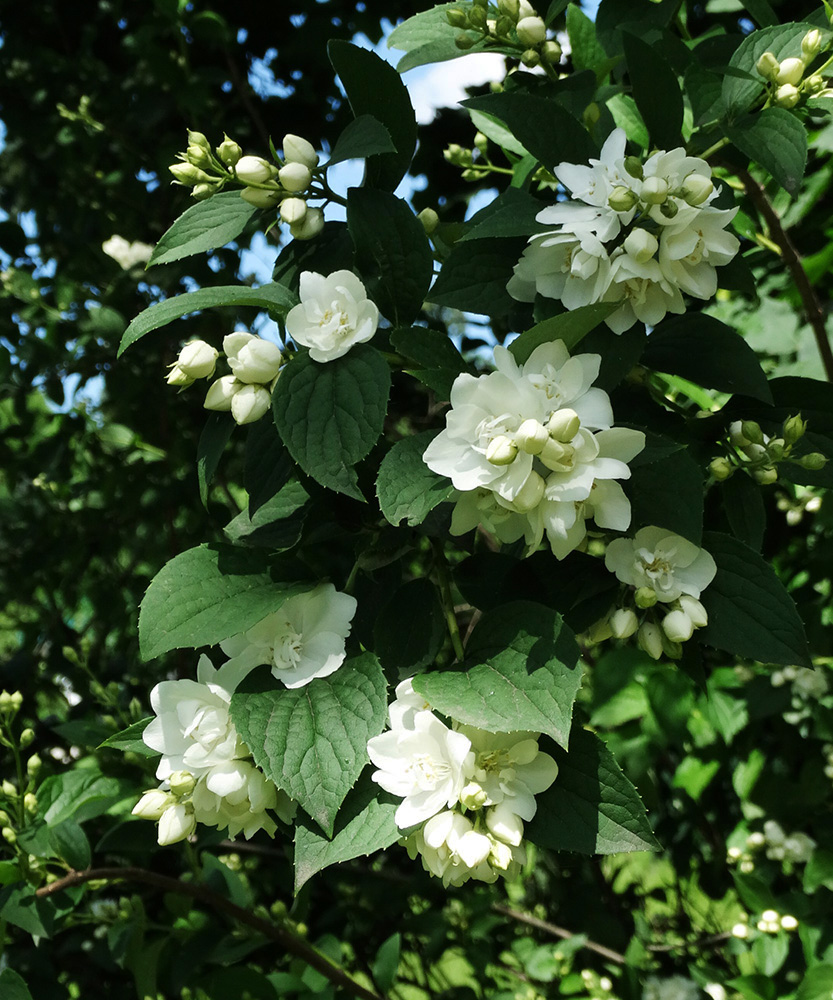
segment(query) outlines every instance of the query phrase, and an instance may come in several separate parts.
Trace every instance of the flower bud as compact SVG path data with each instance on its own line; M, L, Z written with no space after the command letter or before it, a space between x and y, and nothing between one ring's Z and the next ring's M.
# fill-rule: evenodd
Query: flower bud
M782 438L772 438L767 443L765 447L769 458L774 462L780 461L783 458L786 444L785 440Z
M198 131L189 129L187 132L188 145L210 153L210 144L206 136L202 133Z
M787 914L780 917L780 925L782 929L789 931L795 931L798 927L798 921L794 916Z
M729 437L731 442L735 447L742 448L751 443L747 437L743 434L742 425L742 421L736 420L729 425Z
M660 628L660 635L663 651L669 659L679 659L682 654L682 643L668 638L664 631Z
M244 385L233 395L231 402L231 409L232 415L238 425L243 425L255 422L263 417L271 407L271 395L268 389L261 385Z
M647 204L654 205L659 205L666 201L668 197L668 183L661 177L651 176L644 179L642 187L642 198Z
M515 22L511 17L505 16L499 16L496 20L488 19L487 26L489 34L495 37L507 38L515 26Z
M196 821L193 810L182 804L174 804L167 807L159 819L158 836L158 843L162 846L167 846L186 839L192 834L196 826Z
M788 85L795 86L800 82L804 74L805 65L801 58L787 58L780 63L778 71L775 76L775 83L782 85Z
M661 658L663 650L661 631L657 625L649 622L645 622L640 627L637 634L637 639L639 647L645 651L651 658L657 660Z
M7 798L17 798L17 790L14 784L6 778L0 787L3 795Z
M3 690L0 694L0 712L6 713L12 711L12 703L11 696L8 691Z
M276 173L275 168L266 160L257 156L247 155L241 157L233 167L234 174L237 179L245 184L261 184L273 178Z
M468 23L470 27L476 30L482 31L486 28L487 16L486 10L482 7L478 6L474 6L469 10L468 17Z
M301 198L285 198L280 205L280 214L283 221L291 226L297 225L303 221L307 211L306 202Z
M734 472L734 467L730 461L724 457L716 457L709 465L709 472L714 479L719 482L728 479Z
M243 387L243 383L238 381L233 375L226 375L216 380L209 388L204 401L204 408L214 411L226 412L231 410L231 402L234 395Z
M209 150L206 150L199 146L193 145L189 145L186 150L186 161L200 168L211 166L212 162L212 157Z
M807 470L814 471L818 471L824 468L828 461L827 457L822 454L817 452L813 452L802 457L798 462L801 467Z
M216 190L215 184L211 183L202 183L196 185L192 188L191 195L196 201L206 200L212 196Z
M494 465L503 466L511 464L514 460L518 452L518 447L511 438L505 435L498 435L489 442L486 451L486 457L487 461Z
M514 499L513 504L514 509L521 513L526 513L537 507L543 497L545 489L545 482L541 476L533 470L528 477L524 485Z
M819 74L814 74L803 81L802 87L805 92L811 95L816 95L824 89L825 83L824 78Z
M460 801L463 806L470 810L475 811L481 809L486 803L488 799L488 795L481 785L475 782L471 782L462 789L460 796Z
M756 64L756 71L763 77L768 80L774 80L779 70L780 66L778 59L771 51L766 51L761 55Z
M714 191L714 184L710 178L698 173L691 173L684 180L680 190L681 197L691 206L698 207L706 202Z
M587 105L582 113L582 120L585 126L592 129L598 122L601 116L601 112L599 106L596 102L592 102Z
M560 63L562 55L562 47L556 40L548 40L543 45L541 50L542 58L552 66L556 66Z
M527 17L520 19L517 23L516 29L519 41L526 47L531 48L537 46L546 41L547 33L546 25L542 18L538 16Z
M679 210L677 205L674 201L668 200L660 205L660 211L663 217L668 219L672 219L677 215Z
M169 170L173 175L176 182L185 186L191 186L200 183L207 183L212 181L212 177L204 171L191 163L185 162L170 165Z
M4 810L0 810L0 826L4 826L9 824L10 820L8 813Z
M317 166L319 159L314 147L308 140L293 134L288 134L283 137L282 149L285 161L289 163L295 163L303 165L311 171Z
M512 862L513 858L511 848L500 840L493 838L491 842L492 846L489 858L490 866L501 871L506 871Z
M455 37L455 46L462 51L465 51L471 48L475 44L475 40L469 34L462 32Z
M748 442L760 445L764 445L764 436L759 424L756 421L742 421L740 429L743 436Z
M452 8L446 12L446 19L449 25L455 28L464 28L467 26L468 20L465 12L457 8Z
M638 196L631 190L621 185L615 187L608 198L608 206L617 212L629 212L638 202Z
M548 433L558 442L567 443L573 440L580 428L580 419L576 411L568 407L564 407L554 412L547 424Z
M152 821L158 821L167 808L175 803L175 799L172 794L161 789L152 789L144 793L142 797L132 809L132 815Z
M644 229L637 227L630 232L624 241L624 250L639 263L645 263L651 259L658 250L658 241L654 235Z
M20 748L24 749L31 745L35 738L35 732L30 728L26 728L20 733L19 742Z
M487 828L493 836L510 845L519 846L523 837L523 823L521 818L509 808L506 807L506 799L501 807L488 809L485 819Z
M439 223L439 217L436 211L430 208L425 208L419 213L417 217L422 225L426 235L431 235L436 229Z
M607 615L592 624L587 631L587 641L593 644L597 644L613 637L613 631L611 625L611 617Z
M37 796L33 792L29 792L24 795L24 799L23 801L25 810L30 814L33 815L37 812L38 804Z
M764 466L752 470L751 473L753 479L760 485L770 485L776 482L778 478L778 473L776 468L772 466Z
M181 770L172 773L167 780L173 795L180 798L189 796L193 791L196 785L196 780L193 774L185 770Z
M684 642L691 638L694 630L693 622L683 610L674 610L666 614L662 621L662 628L666 636L673 642Z
M540 64L540 54L534 49L527 49L522 53L521 60L522 64L528 68L534 68Z
M323 210L319 208L307 208L306 212L300 223L290 225L290 232L293 237L300 240L308 240L314 238L323 230L325 223Z
M27 762L27 774L31 777L37 776L42 766L42 760L36 753L29 758Z
M650 587L644 586L637 589L634 594L634 600L637 607L641 609L647 609L656 605L658 599L655 590Z
M543 450L550 437L547 429L537 419L527 419L520 425L513 440L519 449L530 455L539 455Z
M802 40L801 45L802 60L806 64L810 63L818 54L821 48L821 34L819 29L814 28L807 32Z
M224 133L224 140L216 149L217 154L221 161L228 166L233 166L238 163L242 156L242 148Z
M481 154L486 154L488 147L488 137L479 131L475 133L473 142L474 146Z
M787 109L793 108L798 102L800 98L800 91L793 85L787 84L778 87L775 94L774 103L778 106Z
M271 382L277 375L282 362L282 355L280 349L276 344L249 333L238 331L226 336L223 341L223 348L233 375L238 381L248 384L266 384Z
M181 350L177 359L176 366L193 380L201 378L210 378L214 372L219 352L205 341L196 340L185 344Z
M501 14L510 18L515 22L519 19L520 13L520 5L519 0L498 0L497 4L498 10Z
M618 639L626 639L633 635L638 629L639 623L637 616L633 610L628 608L619 608L610 617L610 628L613 636Z
M175 364L170 366L170 370L166 378L166 384L173 386L183 388L190 386L195 380L186 373Z
M5 841L10 844L14 844L17 840L17 836L14 830L9 826L4 826L0 832L0 834Z
M294 162L289 162L279 169L278 176L281 184L285 190L293 193L306 190L309 186L312 179L312 175L310 169L303 164Z
M539 456L542 463L551 471L560 472L567 471L572 467L574 456L574 451L570 445L559 442L553 438L549 438Z
M281 196L281 192L277 189L268 189L253 188L249 187L240 191L241 198L258 209L270 209L275 207L279 203Z
M630 154L623 160L625 171L633 178L641 180L644 173L642 164L639 158Z
M692 622L695 628L705 627L708 623L708 615L704 606L699 600L688 595L682 595L677 602Z

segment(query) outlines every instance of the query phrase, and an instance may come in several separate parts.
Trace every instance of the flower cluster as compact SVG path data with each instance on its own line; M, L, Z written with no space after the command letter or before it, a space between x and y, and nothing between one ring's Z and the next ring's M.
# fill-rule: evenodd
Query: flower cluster
M451 8L446 13L447 22L454 28L465 29L454 39L458 49L467 50L476 44L477 39L467 32L478 32L486 45L508 46L522 50L520 57L526 67L536 67L543 61L552 66L558 66L562 53L561 47L555 39L549 38L546 23L527 0L497 0L497 17L490 16L488 0L475 0L465 8Z
M637 532L633 539L620 537L609 544L605 556L606 567L627 587L620 606L611 608L607 615L590 629L589 639L595 643L610 638L626 639L636 633L638 643L654 660L664 655L679 659L682 643L690 639L695 629L708 625L708 614L698 598L716 575L716 564L709 553L680 536L655 526L648 526Z
M277 828L270 810L285 822L290 822L294 814L295 804L255 767L248 749L239 737L229 715L231 695L247 671L229 662L217 671L207 656L202 655L198 663L197 682L185 679L160 682L151 692L151 704L156 716L142 733L147 746L162 754L155 774L162 782L161 787L146 792L133 811L134 815L158 821L158 843L166 845L185 839L194 831L197 823L228 829L231 838L241 832L248 838L262 828L271 836Z
M710 299L717 290L716 267L728 263L738 251L739 241L725 229L738 209L720 210L710 205L718 194L707 161L687 155L683 148L653 153L643 165L636 157L625 156L626 133L617 128L604 143L599 160L591 160L589 166L561 162L554 173L573 198L539 212L536 220L558 228L532 237L508 284L508 292L518 300L532 302L537 294L560 300L568 310L601 301L622 304L607 320L608 327L620 334L638 321L654 326L669 312L684 313L683 293L702 299Z
M300 303L289 311L286 318L286 330L296 344L309 348L310 357L315 361L323 363L337 359L345 354L355 345L369 341L376 331L379 319L378 307L367 297L365 286L350 270L340 270L325 276L316 272L301 272L299 283Z
M538 749L538 737L530 733L491 734L469 726L448 727L413 688L411 679L398 684L395 701L389 706L390 730L368 741L368 755L377 769L372 778L385 790L402 799L394 817L398 828L410 831L404 843L412 857L420 855L427 871L443 880L445 885L459 885L472 878L487 882L515 875L524 861L523 822L532 819L537 809L535 796L549 788L559 771L553 758Z
M793 446L805 435L807 424L798 413L784 420L779 435L771 437L765 434L758 423L750 420L735 420L729 425L728 439L724 444L726 455L714 459L708 468L716 481L725 481L739 469L744 469L758 484L767 485L776 482L778 478L778 464L783 461L793 462L805 469L817 471L826 466L827 458L819 452L811 452L799 458L792 458Z
M824 78L819 70L806 77L807 69L822 49L822 36L819 29L813 28L806 33L802 39L800 54L796 57L789 57L779 61L773 52L769 51L764 52L757 61L756 70L768 83L768 102L775 106L791 109L808 97L831 97L833 93L829 86L830 81Z
M422 457L432 471L450 478L459 494L452 518L452 534L462 534L480 523L505 543L524 537L530 549L537 548L545 533L554 554L560 560L584 542L587 518L593 517L598 527L624 531L630 525L630 504L617 481L631 476L627 463L645 447L643 433L613 426L613 414L607 393L592 385L599 373L600 356L591 354L570 356L562 341L540 345L520 367L508 350L495 347L496 372L476 377L462 373L453 384L446 427L431 443Z
M763 850L768 859L779 861L786 867L790 868L794 865L809 862L816 847L816 841L805 833L798 831L788 834L777 821L770 819L765 821L762 831L755 831L747 836L744 847L732 846L727 853L727 860L731 863L738 863L741 871L747 874L755 869L754 854Z
M240 146L226 135L222 143L213 150L205 135L189 129L187 151L177 154L179 161L169 168L176 183L192 188L192 196L198 200L204 200L219 192L227 183L242 184L241 197L257 208L268 209L278 207L281 219L289 225L292 236L299 239L311 239L320 232L324 224L323 211L307 206L307 198L322 193L312 188L318 157L312 144L304 138L290 134L284 136L282 147L283 156L272 163L259 156L244 154Z

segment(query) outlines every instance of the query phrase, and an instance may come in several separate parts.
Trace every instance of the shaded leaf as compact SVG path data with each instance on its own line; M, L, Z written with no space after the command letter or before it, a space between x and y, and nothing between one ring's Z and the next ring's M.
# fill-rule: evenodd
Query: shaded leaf
M239 190L218 193L189 207L160 238L149 260L148 266L173 262L192 255L224 246L242 233L248 222L258 210L243 199Z
M413 526L421 523L432 509L451 496L453 489L450 480L438 475L428 468L422 457L431 440L437 435L435 431L427 431L397 441L381 462L376 488L381 510L387 520L396 527L406 517L409 525Z

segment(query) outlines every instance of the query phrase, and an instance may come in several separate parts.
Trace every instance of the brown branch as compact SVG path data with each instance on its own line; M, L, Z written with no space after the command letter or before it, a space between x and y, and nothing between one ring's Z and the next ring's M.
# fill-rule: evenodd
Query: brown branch
M37 890L35 895L40 898L48 897L66 889L96 880L113 881L125 880L144 883L166 892L174 892L188 896L256 930L319 972L338 988L342 988L362 1000L385 1000L381 996L357 982L341 968L296 935L261 918L202 885L183 881L137 867L104 867L71 872L66 876Z
M732 937L731 930L717 934L687 942L683 942L675 944L651 944L647 945L647 951L654 953L665 953L677 950L699 950L716 946L723 943Z
M502 905L496 904L491 908L499 913L518 921L529 925L564 940L576 937L575 933L544 920L512 909ZM594 941L587 939L582 946L618 964L626 964L626 959L624 955Z
M768 225L771 238L782 250L782 258L788 269L799 292L807 319L813 331L828 381L833 381L833 354L827 332L825 311L809 280L800 256L795 246L770 202L763 187L745 170L738 170L738 175L743 183L747 193Z

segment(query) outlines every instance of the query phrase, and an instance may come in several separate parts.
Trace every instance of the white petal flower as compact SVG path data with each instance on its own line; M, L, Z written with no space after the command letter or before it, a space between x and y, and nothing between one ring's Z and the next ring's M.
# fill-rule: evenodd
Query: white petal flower
M102 244L102 251L116 261L125 271L139 264L144 264L148 262L153 252L154 248L150 245L139 241L129 242L121 236L115 235Z
M425 699L413 689L413 679L409 678L398 684L395 690L395 700L389 705L388 714L391 730L413 730L416 713L424 711L430 711L431 707Z
M248 670L258 665L270 665L274 676L290 689L306 685L316 678L328 676L340 667L346 657L345 644L357 606L356 598L337 591L332 584L326 583L286 600L279 609L246 632L221 642L221 649L231 658L226 665Z
M619 538L609 544L605 557L605 565L622 582L637 588L645 587L653 590L660 602L671 603L685 594L697 599L716 575L716 564L710 554L682 537L659 527L650 526L640 530L633 539Z
M230 409L235 422L239 425L245 425L261 419L269 410L271 406L271 395L268 389L262 385L253 385L241 384L241 387L232 394L230 400Z
M175 803L167 807L159 819L158 832L158 843L162 846L167 846L186 839L193 833L196 826L196 820L193 809L186 803Z
M204 408L215 411L226 412L231 410L233 397L245 385L232 375L227 375L219 378L209 387L204 403Z
M228 830L228 836L232 838L242 832L247 839L261 829L271 836L276 831L276 823L266 810L275 811L284 822L290 822L297 806L248 760L235 760L212 768L200 778L194 790L192 799L195 817L199 823Z
M286 330L296 343L309 348L311 358L318 362L326 362L339 358L348 352L353 345L369 341L375 333L379 318L378 307L367 298L366 288L351 271L339 270L327 276L314 272L302 272L300 279L300 303L288 312L286 319Z
M508 878L516 877L526 858L523 846L511 846L489 834L478 831L468 817L453 811L444 811L433 817L404 842L411 856L420 856L426 871L442 879L445 886L459 886L472 879L492 884L502 874Z
M219 355L218 351L206 342L200 340L196 340L185 344L181 350L177 359L176 366L192 380L211 377L214 373L216 361Z
M237 331L226 336L223 341L223 349L232 372L236 379L243 383L264 385L272 382L277 375L282 362L281 350L276 344L269 342L254 334L241 331Z
M131 814L144 819L158 821L169 806L175 804L176 798L168 791L159 788L146 791L132 810Z
M467 737L448 728L431 711L419 711L412 716L413 728L390 730L370 740L367 749L371 760L378 769L372 777L383 789L403 799L395 814L395 821L400 828L408 828L429 819L442 809L456 804L464 784L464 767L471 745Z

